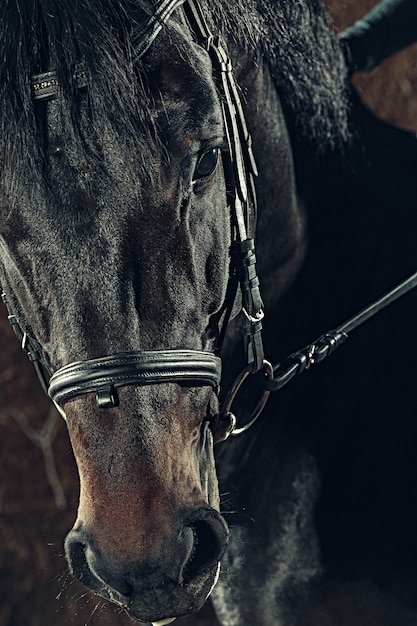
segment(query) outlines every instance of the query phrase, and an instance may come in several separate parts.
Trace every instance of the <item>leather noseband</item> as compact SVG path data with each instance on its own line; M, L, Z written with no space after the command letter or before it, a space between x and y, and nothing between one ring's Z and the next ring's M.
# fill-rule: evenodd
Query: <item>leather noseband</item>
M136 385L140 386L159 383L190 383L194 385L207 385L216 388L220 385L221 371L221 359L211 353L191 350L158 350L154 351L134 351L105 357L74 362L58 370L50 379L48 392L53 401L62 407L68 401L85 394L95 392L98 406L103 409L118 406L117 388L123 386Z

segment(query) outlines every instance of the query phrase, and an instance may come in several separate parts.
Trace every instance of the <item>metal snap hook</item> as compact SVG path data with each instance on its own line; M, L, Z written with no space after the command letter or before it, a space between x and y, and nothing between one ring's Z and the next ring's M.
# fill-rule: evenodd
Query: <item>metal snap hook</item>
M234 414L231 410L234 402L242 386L248 377L252 372L252 365L248 365L236 378L231 387L225 400L220 418L222 420L228 420L232 415L234 418ZM265 388L256 406L250 415L249 420L246 424L240 427L234 427L229 434L236 436L241 434L249 429L256 421L262 412L266 404L271 392ZM274 372L272 364L268 361L264 359L263 364L265 376L270 380L273 379Z

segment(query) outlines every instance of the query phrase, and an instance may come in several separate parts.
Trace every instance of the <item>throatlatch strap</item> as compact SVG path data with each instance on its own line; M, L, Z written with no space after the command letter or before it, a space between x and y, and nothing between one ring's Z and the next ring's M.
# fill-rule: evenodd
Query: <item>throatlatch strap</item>
M158 351L136 351L118 354L110 356L71 363L57 371L51 378L48 392L50 397L62 407L68 401L85 394L95 392L99 408L107 408L117 406L118 402L116 389L123 386L157 384L170 382L179 383L190 383L194 385L205 385L216 387L220 384L221 372L221 360L211 353L191 350L162 350Z

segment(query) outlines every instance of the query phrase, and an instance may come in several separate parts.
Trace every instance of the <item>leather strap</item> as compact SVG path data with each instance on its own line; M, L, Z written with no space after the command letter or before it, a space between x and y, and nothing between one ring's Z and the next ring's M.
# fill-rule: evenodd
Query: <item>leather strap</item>
M142 27L137 27L132 34L131 42L132 62L135 63L143 56L150 47L167 21L175 10L185 2L185 0L161 0L157 5L154 12ZM32 94L35 101L47 101L55 99L58 97L60 85L57 72L53 70L39 74L33 75L31 84L32 90ZM88 86L88 78L87 71L82 63L75 65L72 78L76 88L81 89Z
M258 174L255 160L252 149L252 142L247 126L237 86L234 78L232 64L225 44L220 37L213 36L197 1L187 0L183 9L198 43L207 50L211 58L214 70L219 76L219 87L222 98L223 115L228 146L228 150L222 153L225 178L231 212L234 235L234 242L232 246L232 263L238 279L242 295L242 310L244 317L246 360L253 374L260 371L264 368L264 354L262 338L262 320L264 315L257 274L254 240L251 236L255 232L256 212L256 194L253 180ZM230 284L237 285L232 271Z
M1 298L5 304L8 315L8 319L14 331L16 336L21 343L21 347L26 353L30 361L33 365L42 387L46 394L47 392L49 378L52 374L52 370L46 361L44 357L41 344L24 330L13 310L11 303L0 283L0 290Z
M146 52L155 40L167 21L175 10L185 2L185 0L162 0L157 5L154 12L149 18L144 26L140 29L136 29L132 37L133 58L132 59L133 63L137 62Z
M208 385L216 388L220 384L221 372L221 360L211 353L191 350L158 350L156 351L135 351L72 363L58 370L50 379L48 394L58 405L63 406L67 402L75 398L88 393L96 393L97 403L100 408L107 408L117 406L118 402L116 389L123 386L156 384L172 382L177 383L189 383L193 385Z

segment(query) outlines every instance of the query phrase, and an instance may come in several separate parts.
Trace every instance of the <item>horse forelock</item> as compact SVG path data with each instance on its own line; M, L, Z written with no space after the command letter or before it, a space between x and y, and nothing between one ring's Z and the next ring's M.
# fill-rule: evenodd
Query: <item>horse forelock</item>
M150 149L160 149L158 134L151 111L152 100L142 63L132 64L131 36L136 22L143 22L151 11L148 3L135 2L133 8L126 3L102 0L91 3L78 0L6 0L0 6L0 15L3 31L0 41L0 53L5 61L0 67L0 94L2 102L2 111L0 115L0 148L2 168L2 192L9 206L22 191L22 181L26 181L26 191L33 197L39 197L40 190L47 188L44 164L45 130L39 122L44 114L44 103L34 103L31 85L33 75L47 71L56 71L60 87L55 105L59 119L59 127L66 140L66 152L77 166L85 172L102 161L101 144L104 136L116 143L122 136L124 145L130 148L130 153L138 156L135 163L135 176L147 177L146 155ZM83 97L78 91L72 78L75 64L81 62L85 68L89 85ZM80 105L88 112L88 128L80 124ZM105 178L113 173L103 172Z

